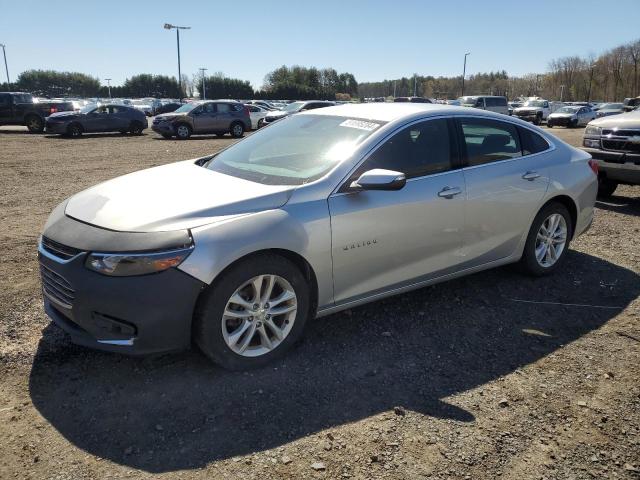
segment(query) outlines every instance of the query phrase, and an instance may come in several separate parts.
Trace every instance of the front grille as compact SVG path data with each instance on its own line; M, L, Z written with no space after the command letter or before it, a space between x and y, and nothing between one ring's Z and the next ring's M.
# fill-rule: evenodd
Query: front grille
M602 135L611 135L619 137L625 137L640 136L640 129L620 129L616 130L612 129L602 129Z
M619 139L612 140L608 139L602 139L602 143L603 149L635 153L640 153L640 144L636 143L629 142L625 140Z
M81 253L81 250L61 244L43 236L41 242L42 248L53 255L63 260L67 260Z
M63 277L41 263L40 266L40 270L42 282L43 292L45 296L55 303L70 310L72 307L75 292L71 284Z

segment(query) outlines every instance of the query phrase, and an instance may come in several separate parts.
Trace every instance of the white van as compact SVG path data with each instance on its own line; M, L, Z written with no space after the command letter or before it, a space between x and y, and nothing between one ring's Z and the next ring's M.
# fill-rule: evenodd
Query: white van
M472 107L487 110L498 113L509 115L507 100L505 96L466 96L458 98L462 106Z

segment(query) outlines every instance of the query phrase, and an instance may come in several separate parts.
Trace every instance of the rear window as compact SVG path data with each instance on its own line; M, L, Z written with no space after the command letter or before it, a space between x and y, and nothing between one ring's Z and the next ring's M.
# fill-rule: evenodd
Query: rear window
M518 127L522 148L523 155L528 155L538 153L547 150L549 146L548 142L544 138L528 129L520 127Z

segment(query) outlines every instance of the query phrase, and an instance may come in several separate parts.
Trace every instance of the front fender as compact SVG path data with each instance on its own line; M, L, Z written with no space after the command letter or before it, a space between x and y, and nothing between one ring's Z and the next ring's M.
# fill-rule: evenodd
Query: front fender
M253 253L274 249L286 250L297 254L306 260L314 271L318 285L318 304L320 308L333 303L333 291L330 222L327 201L306 202L302 205L286 205L282 208L233 217L216 223L196 228L191 231L195 246L194 251L179 268L185 272L210 285L220 273L233 263Z

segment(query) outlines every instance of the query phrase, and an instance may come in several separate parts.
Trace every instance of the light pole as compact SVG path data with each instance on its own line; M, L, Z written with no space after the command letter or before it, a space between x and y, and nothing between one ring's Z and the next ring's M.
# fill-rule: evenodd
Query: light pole
M180 103L182 100L182 92L183 94L182 85L181 75L180 56L180 40L179 31L182 29L189 29L192 27L180 26L176 26L168 23L164 23L164 28L168 30L175 29L177 36L177 48L178 70L179 97Z
M589 83L588 94L587 103L591 102L590 101L591 91L593 77L594 69L596 65L595 63L594 63L590 65L590 76Z
M563 100L563 94L565 86L564 84L559 87L561 87L560 96L560 102L564 101Z
M6 45L4 44L0 44L0 47L2 47L3 51L5 67L7 80L7 84L8 84L12 83L10 81L7 63L6 54L6 49L5 51Z
M396 94L396 82L394 79L393 86L393 96L395 100Z
M106 79L108 85L108 89L109 99L113 98L112 97L111 94L110 85L110 81L113 79L109 78L105 78L105 81Z
M464 56L463 74L462 77L462 89L461 96L464 96L464 85L465 81L466 69L467 56L470 55L470 52L466 52Z
M202 94L201 96L202 100L206 100L206 95L205 76L205 71L209 69L202 67L200 67L199 70L201 71L202 79Z
M417 74L414 74L414 91L413 95L414 97L417 96Z

